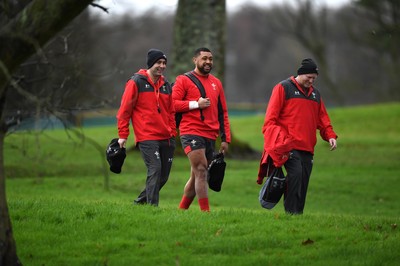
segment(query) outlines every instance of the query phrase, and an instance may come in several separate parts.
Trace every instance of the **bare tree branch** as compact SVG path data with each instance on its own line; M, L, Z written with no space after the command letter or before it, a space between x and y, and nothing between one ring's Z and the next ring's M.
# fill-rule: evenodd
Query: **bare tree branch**
M94 7L100 8L102 10L107 13L109 13L108 10L108 8L106 8L100 5L95 3L91 3L90 5Z

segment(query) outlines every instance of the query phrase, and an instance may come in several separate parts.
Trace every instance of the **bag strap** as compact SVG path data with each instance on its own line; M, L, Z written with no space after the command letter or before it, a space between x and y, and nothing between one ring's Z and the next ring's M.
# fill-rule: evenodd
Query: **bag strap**
M202 98L205 98L206 96L205 90L202 84L198 78L192 73L194 72L188 72L184 74L196 85L200 92ZM200 111L200 116L202 121L204 121L204 118L203 113L201 108Z

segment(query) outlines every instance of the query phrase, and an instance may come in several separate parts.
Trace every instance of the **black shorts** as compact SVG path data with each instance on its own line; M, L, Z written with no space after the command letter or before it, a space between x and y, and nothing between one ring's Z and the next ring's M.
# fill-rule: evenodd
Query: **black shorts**
M195 135L181 135L180 139L181 139L182 146L184 150L185 154L187 154L192 151L195 150L201 149L205 149L205 154L208 161L212 160L215 148L215 140L213 140L203 137Z

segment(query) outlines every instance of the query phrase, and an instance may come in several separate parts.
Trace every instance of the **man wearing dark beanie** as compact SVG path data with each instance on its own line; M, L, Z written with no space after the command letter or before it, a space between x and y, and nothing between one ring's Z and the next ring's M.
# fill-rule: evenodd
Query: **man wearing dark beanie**
M147 169L147 175L145 188L141 192L136 200L134 200L134 204L150 204L157 207L159 203L159 193L161 189L166 183L169 177L175 148L176 122L175 124L175 111L172 99L172 92L171 85L163 75L167 65L167 57L162 51L155 49L150 49L147 54L147 69L141 69L136 73L127 81L118 112L117 117L118 132L119 136L118 142L121 147L125 147L130 133L129 127L131 120L135 138L134 142L139 149Z
M311 74L313 73L318 74L318 68L314 61L312 59L308 58L303 60L302 59L301 65L298 70L296 75Z
M286 212L290 214L302 214L304 209L307 191L313 163L314 148L317 142L316 133L318 129L322 139L328 142L331 150L337 149L337 136L333 129L325 106L319 91L313 85L318 75L318 66L311 58L307 58L302 61L300 66L297 71L297 76L293 76L280 82L273 88L266 112L264 123L262 131L264 135L264 149L260 164L257 183L262 184L264 177L272 178L271 175L274 169L284 166L286 171L286 189L284 193L284 207Z
M161 51L157 49L150 49L147 54L147 65L148 69L152 67L159 59L164 59L166 63L167 62L167 58L165 54Z

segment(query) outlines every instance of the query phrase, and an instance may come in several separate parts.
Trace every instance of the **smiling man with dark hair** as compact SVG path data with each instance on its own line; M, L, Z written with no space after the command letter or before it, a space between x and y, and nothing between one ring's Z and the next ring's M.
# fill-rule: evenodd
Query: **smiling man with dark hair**
M226 153L228 150L228 144L231 140L230 127L226 102L224 91L221 81L210 73L213 66L213 55L208 48L199 48L194 53L193 62L196 68L186 75L181 75L177 77L173 89L173 98L176 111L182 113L182 118L179 127L182 146L191 164L191 168L190 177L185 186L183 196L179 206L182 209L188 209L195 197L197 196L201 211L210 211L208 197L208 185L207 180L208 170L208 166L214 155L215 141L219 135L221 138L221 145L219 152ZM199 89L194 80L200 82L203 88ZM201 92L204 87L204 96Z

